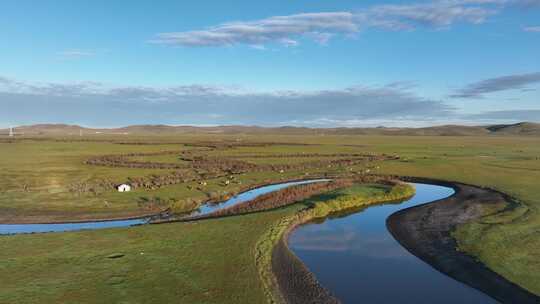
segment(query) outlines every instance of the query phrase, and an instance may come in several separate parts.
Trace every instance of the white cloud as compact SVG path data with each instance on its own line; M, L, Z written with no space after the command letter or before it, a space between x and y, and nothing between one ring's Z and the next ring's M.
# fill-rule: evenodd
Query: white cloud
M188 85L161 87L133 86L112 86L95 82L71 83L32 83L0 77L0 121L16 124L47 123L53 122L74 123L97 126L116 126L147 123L156 124L219 125L237 124L244 125L264 125L268 126L287 125L326 127L387 126L425 126L450 123L471 124L482 122L500 122L521 120L540 121L540 110L514 110L485 112L477 114L462 114L459 110L441 101L423 97L415 93L416 86L406 82L397 82L382 86L359 86L337 89L304 91L296 90L268 91L254 91L234 86ZM494 78L473 83L457 93L463 96L477 97L494 91L521 88L539 79L537 73Z
M160 44L193 47L206 47L229 46L243 44L257 47L269 43L276 43L288 46L295 46L299 44L301 39L307 39L325 45L332 37L354 35L364 29L373 28L380 28L390 30L410 30L418 27L437 28L445 28L459 22L473 24L483 23L488 17L498 12L502 6L511 0L439 0L439 1L410 4L388 5L379 5L353 12L349 11L305 13L283 16L276 16L264 19L252 21L241 21L225 23L205 29L181 32L160 33L150 42Z
M531 32L540 33L540 26L531 26L529 27L524 27L523 30L527 32Z
M57 53L58 56L65 59L76 59L88 57L92 57L96 55L96 51L80 50L66 50Z
M0 103L5 110L9 104L18 104L18 107L0 113L0 120L17 117L27 122L38 118L48 121L83 121L92 125L110 125L123 121L128 124L150 121L155 123L220 124L229 124L233 123L273 125L288 121L314 121L325 119L329 122L342 120L346 121L378 119L383 120L403 119L422 120L428 117L446 117L454 110L440 101L420 97L412 92L404 85L391 84L387 86L359 86L340 89L307 91L289 90L265 92L259 92L233 87L198 85L165 87L111 86L93 82L68 84L48 83L30 83L17 81L6 78L0 78Z
M482 98L484 94L503 91L521 89L527 89L527 85L530 85L540 83L540 72L535 73L509 75L487 79L469 84L450 96L454 98Z
M354 21L354 15L349 12L325 12L321 13L312 13L298 14L286 16L277 16L256 21L246 22L233 22L223 24L203 30L183 32L162 33L157 35L156 39L152 41L154 43L189 46L222 46L240 44L245 44L256 46L269 42L277 42L289 46L293 46L299 43L295 36L310 35L320 42L325 42L329 37L330 33L354 33L359 31L358 25Z
M524 109L522 110L509 110L489 111L477 114L467 116L467 118L477 120L485 120L495 122L512 122L533 121L540 122L540 109Z
M397 5L381 5L373 7L364 13L364 17L370 25L394 30L409 30L421 26L433 28L441 28L450 26L455 23L460 22L475 24L483 23L487 18L497 12L497 9L485 6L487 4L494 4L490 1L440 1L430 3Z
M516 6L523 8L527 8L540 7L540 0L507 0L512 3L515 7Z

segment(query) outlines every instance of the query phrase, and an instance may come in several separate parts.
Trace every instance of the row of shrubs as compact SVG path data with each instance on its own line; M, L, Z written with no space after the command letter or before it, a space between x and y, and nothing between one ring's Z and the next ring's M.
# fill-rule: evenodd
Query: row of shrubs
M199 162L191 169L187 168L177 169L165 174L154 174L145 176L133 177L128 177L126 182L136 189L156 190L163 187L172 185L216 178L238 174L252 172L267 172L272 171L276 172L295 171L306 171L310 169L315 169L350 166L365 162L361 160L342 159L344 160L319 161L288 165L269 165L261 166L245 165L240 162L230 162L220 165L217 160L208 163L204 161ZM118 184L109 180L99 180L91 183L87 182L75 183L69 186L69 190L74 193L80 194L85 193L92 193L97 194L112 189Z
M75 194L79 196L86 193L90 193L96 195L98 195L104 192L109 191L116 186L116 183L109 179L99 179L94 181L88 182L90 181L81 181L72 183L67 186L68 191Z
M210 157L198 154L201 150L193 151L187 150L185 151L165 151L146 153L131 153L116 155L105 155L88 159L85 164L113 167L141 168L154 169L167 169L175 170L165 174L155 174L148 176L129 178L128 182L132 187L153 190L166 186L230 175L255 172L265 172L308 171L314 169L349 167L359 164L375 161L399 159L398 156L346 153L326 154L312 153L306 154L302 153L294 154L274 154L270 156L259 155L256 157L273 157L284 158L289 157L326 158L299 163L283 164L255 164L237 159L239 156L217 157ZM188 162L188 164L172 163L162 163L146 161L134 161L129 158L138 157L164 155L173 155L178 154L180 160ZM107 184L95 185L90 184L80 185L73 185L72 190L77 193L102 191L104 186L111 190L116 184L108 182ZM209 143L199 143L191 145L208 149L215 149L220 146L214 143L214 147ZM328 159L331 157L346 157L348 158Z
M226 157L213 157L209 158L200 156L192 158L182 158L183 160L192 162L193 163L189 166L195 169L201 169L209 171L228 171L234 173L259 172L265 172L272 171L276 172L293 171L304 171L310 169L342 167L348 167L367 162L386 160L397 159L395 156L379 155L362 155L353 158L331 159L309 161L300 163L280 164L256 164Z
M165 186L194 181L199 179L201 177L194 172L190 170L176 170L168 173L159 175L155 174L147 176L133 177L128 177L127 181L134 189L141 188L149 190L155 190Z
M220 157L199 157L201 156L191 159L190 167L194 169L209 171L209 172L224 171L230 172L234 174L249 172L259 171L258 165L239 160ZM188 160L190 159L182 158L184 160Z
M136 157L156 156L165 155L170 155L179 154L182 152L176 151L159 151L161 152L143 153L131 153L115 155L105 155L91 158L85 161L86 164L91 165L111 167L141 168L154 169L179 169L187 167L183 164L173 163L164 163L145 161L134 161L129 158Z
M106 155L90 158L84 163L91 165L114 167L139 168L156 169L182 169L187 167L217 170L230 170L239 172L277 170L287 170L317 167L325 165L350 165L359 161L371 161L395 159L399 159L399 156L349 153L324 154L316 153L275 154L269 155L235 155L224 157L209 157L201 155L193 155L193 151L164 151L148 153L133 153L114 155ZM238 158L341 158L336 160L323 160L293 164L269 165L259 165L236 159ZM139 157L165 155L173 155L178 153L179 159L192 163L189 165L174 163L163 163L147 161L136 161L129 159L133 157ZM217 149L217 146L209 146L205 144L202 146L211 149Z
M259 196L252 200L223 209L217 211L205 216L206 217L219 217L249 213L279 208L285 206L292 204L307 197L327 192L352 185L352 181L343 179L339 180L326 182L317 182L289 187L284 189Z
M312 144L300 143L294 143L272 142L254 142L232 141L207 141L209 142L186 143L185 146L200 147L210 147L218 149L225 149L243 147L266 147L279 145L296 146L308 146Z
M349 153L333 153L329 154L317 153L274 153L272 154L251 154L233 155L227 157L234 158L245 158L256 159L263 158L261 159L268 158L331 158L354 157L352 158L361 157L365 157L374 156L371 154Z
M243 214L274 209L293 204L307 198L317 195L330 192L335 190L349 187L356 183L371 183L386 184L394 187L395 182L389 177L370 175L358 176L347 178L341 178L325 182L317 182L293 186L277 191L261 195L253 199L240 204L234 205L228 208L222 209L206 216L207 217L218 217ZM397 191L395 194L400 195Z

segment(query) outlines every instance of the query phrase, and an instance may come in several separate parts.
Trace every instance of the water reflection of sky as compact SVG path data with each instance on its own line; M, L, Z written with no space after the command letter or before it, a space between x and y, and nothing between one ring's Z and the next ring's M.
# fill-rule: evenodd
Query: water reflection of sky
M410 254L403 252L402 247L389 235L385 233L376 233L355 231L354 228L349 228L342 227L343 229L316 231L318 230L311 230L294 236L294 238L291 242L293 250L314 251L345 251L363 256L369 256L375 258L411 258Z
M123 227L146 223L149 219L131 219L129 220L124 220L102 221L92 222L70 223L44 224L0 224L0 235L5 234L16 234L33 233L56 232L61 232L81 230L88 230L110 228Z
M272 185L264 186L247 191L241 193L229 199L222 203L216 204L206 204L202 206L196 211L189 216L191 216L208 214L216 211L222 209L244 202L251 200L255 198L260 195L276 191L289 187L293 186L318 182L328 181L328 179L319 179L315 180L309 180L290 182Z
M417 191L413 198L400 204L390 204L374 206L344 217L328 219L321 223L314 223L302 226L292 233L289 240L290 247L316 276L321 283L346 303L495 303L490 298L438 272L412 255L393 238L386 228L386 218L398 210L444 198L455 192L450 188L421 184L415 184Z

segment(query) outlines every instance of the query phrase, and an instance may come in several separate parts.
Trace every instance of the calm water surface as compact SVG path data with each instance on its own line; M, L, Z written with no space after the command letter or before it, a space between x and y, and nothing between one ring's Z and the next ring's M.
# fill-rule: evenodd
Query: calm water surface
M140 219L101 221L70 223L40 224L0 224L0 235L13 234L35 233L54 232L61 232L81 230L110 228L119 227L124 227L142 224L146 224L150 218L142 218ZM260 195L279 190L291 186L316 182L329 181L326 179L319 179L315 180L310 180L284 183L266 186L261 187L244 192L220 204L207 204L202 206L189 216L202 215L207 214L236 204L250 200Z
M453 194L454 190L450 188L424 184L415 184L417 194L411 199L399 204L389 204L375 206L339 217L329 218L321 222L307 224L296 229L290 236L289 245L294 252L316 276L320 283L345 303L367 303L371 304L390 303L430 303L498 303L486 295L459 282L435 270L430 266L411 254L398 243L386 229L386 218L398 210L444 198Z

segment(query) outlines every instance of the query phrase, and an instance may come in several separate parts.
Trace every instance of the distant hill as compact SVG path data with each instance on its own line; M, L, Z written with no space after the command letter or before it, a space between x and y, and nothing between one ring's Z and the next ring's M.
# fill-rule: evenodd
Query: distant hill
M99 129L63 124L42 124L26 126L22 126L15 128L17 134L31 135L77 135L81 134L88 135L97 134L120 135L163 135L186 134L265 134L288 135L390 135L413 136L486 136L490 135L513 136L540 136L540 123L523 122L522 123L498 125L478 126L445 125L421 128L389 128L385 127L369 128L312 128L288 126L270 128L254 126L226 126L204 127L157 125L135 125L119 128ZM7 136L9 129L0 129L0 136Z
M505 125L496 125L490 126L486 128L491 132L499 134L510 135L533 135L535 136L540 135L540 123L522 122L521 123Z
M324 129L317 129L328 134L345 135L391 135L414 136L476 136L487 135L492 133L484 127L470 126L444 125L445 126L439 126L420 128L388 128L384 127L372 128L346 128Z
M36 124L38 125L24 126L18 127L15 129L19 132L26 134L71 134L71 133L75 134L79 134L80 130L85 128L76 125L58 124Z

